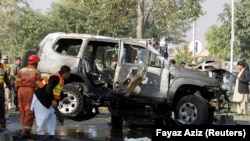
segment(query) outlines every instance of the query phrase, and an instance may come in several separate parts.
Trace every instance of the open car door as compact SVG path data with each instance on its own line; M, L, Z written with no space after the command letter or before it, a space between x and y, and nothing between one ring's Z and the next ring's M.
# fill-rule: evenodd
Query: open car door
M146 79L147 67L147 40L138 40L130 39L132 40L126 39L128 40L120 40L119 42L118 57L118 62L116 68L113 84L113 89L120 92L125 93L127 97L131 94L138 94L141 92L140 87L141 82L145 80Z

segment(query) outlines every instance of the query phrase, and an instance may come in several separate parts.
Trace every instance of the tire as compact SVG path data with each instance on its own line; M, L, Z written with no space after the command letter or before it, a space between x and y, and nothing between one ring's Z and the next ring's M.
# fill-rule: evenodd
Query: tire
M122 116L116 115L111 114L111 121L112 129L122 129L123 127L123 121Z
M98 113L99 115L98 107L93 107L95 106L88 105L88 103L85 103L85 105L81 112L80 113L79 115L72 119L75 121L81 121L88 120L95 117ZM95 112L92 111L95 110Z
M28 59L30 55L37 54L33 51L27 51L23 57L22 61L21 65L22 63L22 68L27 66L28 64Z
M63 90L64 94L67 94L67 96L69 99L69 104L64 104L64 103L60 101L58 107L58 108L60 112L64 117L73 119L74 118L78 117L81 113L84 107L84 101L83 96L79 90L78 89L78 88L71 84L66 84L68 85L65 85Z
M175 119L176 121L182 123L180 124L195 125L201 125L208 124L210 120L209 117L209 108L207 102L201 97L193 95L188 95L190 96L185 96L182 98L180 100L177 104L175 110Z

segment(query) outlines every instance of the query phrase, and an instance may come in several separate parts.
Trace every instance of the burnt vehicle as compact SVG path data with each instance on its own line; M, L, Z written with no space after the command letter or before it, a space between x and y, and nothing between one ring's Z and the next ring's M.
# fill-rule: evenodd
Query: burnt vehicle
M215 61L206 61L196 66L195 69L196 69L206 74L210 77L213 78L218 81L220 85L220 90L219 88L220 94L217 95L217 99L218 99L220 104L219 105L218 109L220 109L216 112L222 112L222 111L226 112L230 112L231 108L230 98L229 98L232 93L231 91L230 93L230 76L232 76L233 82L232 86L236 85L234 83L236 80L235 73L232 73L225 69L220 65L218 65L219 63ZM231 88L234 89L234 88L235 87Z
M39 45L37 53L40 57L40 61L38 67L44 77L57 71L62 65L66 65L70 66L72 70L70 78L65 84L64 93L68 95L70 103L59 103L58 110L66 117L75 120L85 120L96 116L96 108L100 106L107 106L111 114L111 124L115 127L121 127L124 121L129 122L158 123L175 124L177 120L178 123L191 125L196 124L209 124L213 122L215 112L219 105L216 94L218 94L219 84L215 79L210 78L206 75L201 73L197 70L181 68L170 65L167 59L162 56L150 43L148 40L130 39L117 38L84 34L66 33L51 33L44 38ZM110 64L113 58L117 58L117 63L113 75L107 76L106 70ZM171 120L174 112L174 120Z

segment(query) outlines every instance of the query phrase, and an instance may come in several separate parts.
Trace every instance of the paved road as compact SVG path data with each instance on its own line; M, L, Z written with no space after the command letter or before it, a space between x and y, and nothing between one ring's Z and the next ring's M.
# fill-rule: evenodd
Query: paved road
M94 118L86 121L78 122L67 119L65 121L65 125L61 126L58 125L56 133L60 139L67 141L92 141L90 140L97 141L122 141L129 138L137 139L141 139L144 138L144 140L142 141L150 140L151 136L151 130L150 126L146 125L147 126L140 126L137 128L130 128L126 125L125 125L123 130L122 131L118 131L112 130L111 126L110 125L110 114L108 113L101 113L101 114ZM17 130L21 129L19 117L18 113L12 113L10 117L10 121L12 122L7 125L8 132L13 133ZM249 121L247 120L234 120L238 118L239 117L233 117L234 113L228 115L231 116L231 120L228 120L228 118L224 118L223 122L217 124L224 125L250 125ZM36 129L36 125L35 122L33 128L32 132L35 133ZM0 139L1 141L1 136Z
M58 125L56 133L60 139L67 141L88 141L95 140L106 141L113 140L118 141L122 141L126 138L143 138L147 137L149 140L151 136L151 131L149 127L150 126L143 126L139 128L134 129L130 129L125 126L123 130L121 131L114 131L111 129L110 122L110 114L106 113L103 113L92 119L86 121L78 122L67 119L65 119L65 123L62 127ZM19 115L11 115L10 118L11 123L8 124L7 129L11 132L13 133L21 128L20 124ZM35 122L33 128L32 132L35 133L36 129L36 125Z

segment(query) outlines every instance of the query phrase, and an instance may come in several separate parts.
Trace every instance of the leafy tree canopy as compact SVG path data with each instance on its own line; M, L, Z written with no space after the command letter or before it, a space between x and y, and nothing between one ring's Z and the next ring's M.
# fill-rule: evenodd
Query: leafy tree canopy
M222 24L218 26L214 25L209 28L205 35L206 38L208 42L207 48L211 55L214 56L219 57L223 59L229 60L230 59L231 39L231 21L232 17L231 10L231 6L228 4L226 4L222 13L219 14L219 20L220 20ZM250 5L250 1L248 0L238 0L235 4L235 11L234 16L235 14L234 23L234 32L235 30L234 37L234 43L233 45L234 57L235 59L238 55L240 59L241 59L250 57L250 11L249 7Z

